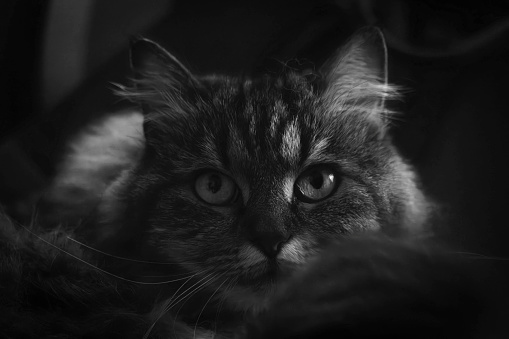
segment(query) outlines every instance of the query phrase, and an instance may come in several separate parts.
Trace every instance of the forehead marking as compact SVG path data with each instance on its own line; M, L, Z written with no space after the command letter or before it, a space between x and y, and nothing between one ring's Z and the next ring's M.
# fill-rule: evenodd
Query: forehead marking
M274 112L271 118L270 127L270 134L272 138L276 138L275 137L277 131L277 127L279 123L279 114L276 112Z
M254 141L256 137L256 120L254 116L252 115L250 118L249 126L249 130L250 136Z
M321 139L317 141L315 139L311 147L308 158L307 160L312 162L312 161L320 159L323 155L325 150L328 146L329 142L327 138L323 139Z
M301 145L300 142L300 132L296 119L287 124L284 132L282 137L281 150L280 150L282 155L289 163L294 164L298 163L300 152Z
M222 163L220 159L219 153L215 144L210 135L206 135L203 140L201 147L204 153L210 160L211 164L217 167L222 167Z
M271 117L270 128L269 127L271 138L275 138L280 121L281 117L281 116L285 114L287 108L285 104L279 98L274 104L272 115Z
M232 126L230 126L230 140L228 148L228 152L230 159L245 159L247 156L247 149L242 139L241 134L237 129L236 127Z
M249 119L249 132L252 139L254 139L256 135L256 119L254 107L252 102L248 102L246 105L245 112L244 111L245 116Z
M292 202L293 194L294 178L292 177L288 177L284 178L282 187L284 198L287 202L291 203Z

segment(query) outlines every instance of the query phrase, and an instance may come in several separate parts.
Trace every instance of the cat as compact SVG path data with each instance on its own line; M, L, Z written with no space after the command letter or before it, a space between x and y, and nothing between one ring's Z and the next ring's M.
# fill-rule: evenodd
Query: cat
M7 268L35 260L50 261L45 248L62 247L76 254L63 264L85 268L63 276L73 283L92 273L107 282L88 285L90 296L101 296L101 285L113 294L118 288L121 301L106 293L105 302L113 313L133 314L132 328L145 332L139 337L248 336L271 329L267 315L281 316L281 323L293 323L292 308L307 312L292 296L300 298L310 285L315 293L309 293L310 304L319 306L321 284L314 269L321 270L326 290L346 288L363 299L368 310L370 301L398 315L400 304L370 299L369 293L348 284L361 276L374 291L392 293L400 287L408 289L402 300L423 300L419 287L430 288L438 298L452 289L447 281L462 269L442 259L442 255L405 239L425 234L432 206L421 190L415 172L398 153L388 133L392 113L385 102L397 96L397 89L387 83L387 52L381 31L371 27L358 32L324 65L313 73L287 69L277 75L255 78L214 75L200 76L193 74L160 45L141 37L131 46L131 61L135 75L130 86L118 86L117 93L139 106L107 120L91 135L84 134L72 147L75 154L65 161L49 198L67 201L64 210L86 201L75 196L93 197L86 204L98 203L96 216L68 234L81 242L52 237L35 230L46 241L42 251L32 244L27 247L37 255ZM335 271L351 258L367 265ZM130 120L137 126L124 130L112 130L110 126ZM333 324L343 325L340 310L329 313ZM71 293L63 297L69 306L83 301ZM406 276L407 271L425 279L421 285ZM358 312L357 319L371 321L369 312ZM130 333L128 328L113 325L115 333ZM386 333L398 333L398 324L390 324ZM114 318L109 312L102 312L105 323ZM135 299L124 298L126 291L135 291ZM36 281L45 281L36 266ZM313 320L322 317L322 311L309 315ZM22 295L11 303L26 304ZM79 329L91 331L81 319ZM311 336L317 334L315 324L310 324ZM335 241L353 237L346 245ZM453 279L453 286L469 283ZM439 314L440 322L446 322L447 316ZM91 305L84 313L95 313ZM332 300L343 300L331 293Z
M103 219L112 221L101 227L115 236L109 239L107 248L116 247L119 253L130 253L146 259L177 263L172 273L195 274L197 280L213 275L203 293L216 292L219 299L224 298L226 307L244 312L258 312L264 309L278 281L319 251L321 240L369 230L378 230L391 233L416 232L424 223L427 212L426 200L417 186L414 172L396 151L387 132L390 113L384 102L397 92L386 81L386 48L379 30L363 30L355 36L316 74L303 75L289 69L278 76L249 79L220 76L198 76L191 73L174 57L154 42L142 39L133 44L131 57L135 78L131 87L121 86L118 93L140 106L143 113L144 149L139 161L132 169L124 171L103 196Z

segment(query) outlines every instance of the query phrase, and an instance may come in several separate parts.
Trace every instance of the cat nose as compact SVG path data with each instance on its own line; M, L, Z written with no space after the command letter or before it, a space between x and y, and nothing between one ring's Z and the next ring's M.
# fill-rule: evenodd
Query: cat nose
M269 258L274 259L279 253L284 243L288 241L290 237L290 234L284 225L283 218L279 215L273 215L265 212L247 214L243 225L245 234L248 240Z
M252 243L268 257L272 259L276 258L280 251L284 243L288 241L290 237L286 232L275 231L268 232L258 232L255 237L253 237L250 239Z

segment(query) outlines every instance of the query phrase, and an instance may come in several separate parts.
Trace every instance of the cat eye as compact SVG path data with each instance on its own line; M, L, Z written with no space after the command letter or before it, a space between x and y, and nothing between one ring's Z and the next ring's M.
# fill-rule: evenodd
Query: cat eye
M315 203L324 200L333 194L336 190L339 184L340 179L334 170L329 167L323 166L317 166L319 167L314 167L302 173L295 182L294 189L295 194L298 199L304 202L311 203Z
M195 185L195 193L200 199L209 204L219 206L234 203L238 197L238 188L232 179L222 173L215 171L208 171L201 174L196 178Z

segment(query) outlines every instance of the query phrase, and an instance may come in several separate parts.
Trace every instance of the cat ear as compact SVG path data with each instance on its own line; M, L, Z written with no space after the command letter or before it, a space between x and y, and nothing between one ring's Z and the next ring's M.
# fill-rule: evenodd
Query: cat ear
M143 38L136 38L131 43L130 60L132 69L134 73L133 86L129 87L121 86L117 93L122 96L140 105L145 115L148 115L154 112L165 113L165 115L172 116L184 113L186 104L187 95L195 92L195 89L199 87L199 82L190 71L171 54L158 44L150 40Z
M142 38L137 38L131 41L130 58L131 67L138 78L161 76L167 77L177 84L186 85L192 85L195 80L196 80L190 71L175 57L158 44L148 39Z
M345 45L322 67L321 72L324 76L325 84L323 95L332 111L331 113L346 112L361 114L367 119L383 127L386 125L388 111L385 106L385 100L397 94L396 89L387 83L387 50L383 34L379 28L367 27L356 32Z
M174 120L184 117L193 112L192 102L200 87L200 83L190 71L171 54L155 42L142 38L135 38L131 43L130 61L134 76L131 86L117 85L117 94L137 104L142 110L144 116L143 129L147 146L158 145L162 136L171 134Z

